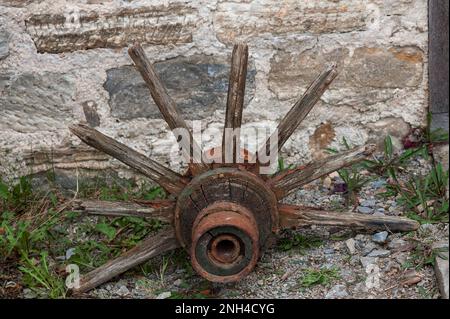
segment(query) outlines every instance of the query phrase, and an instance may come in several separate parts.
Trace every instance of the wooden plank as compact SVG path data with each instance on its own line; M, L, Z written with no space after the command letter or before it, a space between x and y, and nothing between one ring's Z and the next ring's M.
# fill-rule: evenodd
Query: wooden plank
M73 290L73 294L79 294L88 291L134 267L146 261L151 258L177 248L179 247L173 229L171 229L148 237L133 248L117 258L112 260L88 273L80 278L80 287Z
M135 64L136 68L141 74L149 89L152 97L155 103L158 107L164 119L171 130L180 129L184 129L189 136L189 141L182 141L184 154L190 161L192 164L193 157L197 158L200 162L190 166L194 176L209 169L208 165L202 163L201 150L193 138L192 133L184 120L178 111L174 101L171 99L161 81L156 73L155 69L146 56L144 51L140 44L137 43L129 48L128 52Z
M248 57L248 45L241 43L234 45L232 56L226 109L226 114L222 144L222 162L226 163L226 150L232 150L233 153L232 162L236 164L240 149L240 131L234 131L235 134L231 135L231 129L235 130L241 128L243 108L244 104L245 88L247 71Z
M180 193L184 188L188 181L179 174L148 158L142 154L92 128L83 124L76 124L69 127L70 131L81 139L85 143L113 157L148 177L163 187L168 192L174 194Z
M305 166L297 167L293 169L283 171L277 174L267 181L272 188L278 199L280 199L286 196L297 188L323 176L347 166L357 163L365 159L376 150L376 145L372 144L361 146L348 151L337 154L321 160L315 161Z
M291 228L302 227L312 225L337 226L348 227L377 231L382 231L386 230L391 232L402 231L407 232L419 229L420 224L416 221L407 218L390 216L377 216L346 212L332 212L306 207L292 205L282 204L278 207L280 219L280 226L286 228Z

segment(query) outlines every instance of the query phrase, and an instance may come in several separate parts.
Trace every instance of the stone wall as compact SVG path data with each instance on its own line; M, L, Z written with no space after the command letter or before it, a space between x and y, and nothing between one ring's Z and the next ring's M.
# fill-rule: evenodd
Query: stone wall
M427 107L427 0L297 0L154 0L150 1L128 0L0 0L0 175L12 176L39 172L50 168L59 170L124 168L121 164L81 144L67 129L69 123L84 121L140 151L175 169L179 169L179 163L169 163L168 152L175 142L127 54L127 46L136 41L141 42L183 115L190 120L202 119L204 129L223 126L230 57L233 42L244 41L249 44L250 58L244 114L244 129L257 125L273 128L328 61L337 61L340 74L315 108L285 145L283 152L287 162L303 163L322 156L326 147L339 147L343 136L353 145L380 140L388 133L394 136L397 143L413 127L424 126ZM203 145L219 144L221 136L211 136ZM130 172L121 169L121 174L128 177Z

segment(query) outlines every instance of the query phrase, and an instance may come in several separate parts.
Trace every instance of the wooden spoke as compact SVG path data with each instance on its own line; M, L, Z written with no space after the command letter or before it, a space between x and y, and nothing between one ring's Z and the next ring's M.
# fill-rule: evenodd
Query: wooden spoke
M148 177L159 184L169 193L176 194L180 193L187 183L187 182L182 176L158 163L148 158L142 154L117 141L86 125L82 124L76 124L69 127L71 132L79 137L85 143L113 157Z
M226 150L233 150L233 155L232 162L236 163L239 150L240 137L239 130L233 131L236 129L240 129L241 125L244 100L248 58L248 45L240 43L235 45L234 46L232 56L226 109L226 114L222 144L222 160L225 164L225 158Z
M78 200L74 202L72 210L78 212L88 214L110 216L116 217L117 216L131 216L158 219L172 223L173 221L173 215L175 203L173 200L156 200L148 201L128 202L93 200Z
M278 125L277 130L272 134L276 134L279 136L273 136L272 139L268 138L258 152L259 155L264 152L268 155L281 150L282 147L287 140L308 114L337 75L336 64L334 63L328 66L312 83L303 95L294 105ZM275 140L278 139L278 145L271 145L270 140Z
M140 73L149 88L151 95L155 103L158 107L164 119L171 130L180 129L184 129L189 135L189 141L183 141L185 142L183 150L192 163L193 156L199 158L200 162L190 166L194 174L194 175L208 170L209 166L201 162L201 155L201 149L195 141L189 128L184 120L179 113L174 101L171 99L161 81L157 75L154 68L146 56L142 47L138 43L129 48L128 53L134 62L137 69Z
M134 267L146 261L151 258L179 247L173 229L154 235L149 236L136 246L123 254L117 258L112 260L90 272L80 278L80 287L73 290L73 294L79 294L88 291Z
M278 208L281 227L290 228L301 227L311 225L340 226L366 229L376 231L381 231L385 230L394 232L399 231L412 231L418 229L420 225L418 222L407 218L390 216L377 216L346 212L332 212L311 208L292 205L280 204Z
M313 162L307 165L284 171L277 174L268 181L276 195L278 199L280 199L286 196L292 191L303 185L308 183L325 175L345 167L361 161L365 159L375 151L376 147L373 143L367 145L358 147L348 151L340 153L318 161Z

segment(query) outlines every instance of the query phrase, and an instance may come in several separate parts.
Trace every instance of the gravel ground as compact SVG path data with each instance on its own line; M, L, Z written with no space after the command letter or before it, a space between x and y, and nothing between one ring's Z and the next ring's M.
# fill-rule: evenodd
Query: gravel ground
M143 267L138 267L84 295L90 298L291 298L440 298L439 291L432 266L415 267L410 263L417 256L415 247L417 243L431 244L444 241L448 245L448 223L422 225L418 231L406 234L381 232L376 234L360 233L351 230L333 227L317 227L313 226L295 231L284 231L280 234L279 243L265 252L254 271L243 280L232 284L213 284L204 280L193 272L185 253L176 251L150 261ZM334 184L340 180L337 174L332 174L327 178L311 183L286 199L286 203L301 204L333 210L344 210L342 194L332 192ZM368 214L391 215L403 215L402 207L398 205L395 198L387 199L379 199L376 194L384 191L386 180L380 177L366 185L359 194L359 205L353 206L353 211ZM408 168L408 175L426 173L430 167L429 162L420 159L412 160ZM308 239L315 238L314 244L288 249L282 245L295 236ZM319 271L326 274L323 283L307 286L305 280L311 271ZM22 297L29 298L36 297L36 293L25 289ZM164 269L165 261L170 261Z

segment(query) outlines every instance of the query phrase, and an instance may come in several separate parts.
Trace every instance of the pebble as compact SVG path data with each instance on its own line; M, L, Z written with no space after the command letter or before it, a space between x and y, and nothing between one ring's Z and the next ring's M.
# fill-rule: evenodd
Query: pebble
M365 200L361 202L360 205L360 206L367 207L375 207L376 205L376 201L374 200Z
M376 264L378 259L375 257L361 257L360 260L361 265L365 268L367 268L367 266L372 264Z
M369 207L363 206L358 206L358 212L365 214L371 214L373 213L373 209Z
M334 248L326 248L323 250L324 254L334 254L335 252Z
M382 179L378 179L380 180L373 181L371 184L371 187L375 189L378 189L384 187L386 184L386 180Z
M376 249L372 251L366 256L371 257L388 257L390 255L390 251L389 250L381 249Z
M124 285L122 285L116 292L117 295L122 296L126 296L130 294L130 292L128 288Z
M157 299L166 299L171 297L171 292L169 291L165 292L163 292L159 294L156 298Z
M182 285L183 281L182 279L178 279L174 281L173 284L178 287Z
M376 233L372 236L372 241L376 242L374 243L382 244L386 243L386 241L388 237L388 233L387 231L384 231Z
M325 298L326 299L338 299L345 298L349 296L349 294L347 290L345 285L335 285L326 293Z
M23 291L23 297L26 299L33 299L37 297L37 294L35 292L28 288L25 288Z
M367 256L369 254L378 247L374 244L375 243L370 242L365 246L364 246L362 250L362 254L363 256Z
M404 240L400 238L394 238L396 239L392 239L388 244L388 248L391 249L397 249L407 244L408 243Z
M330 177L326 177L323 182L323 186L328 189L330 189L332 185L332 181Z
M354 255L356 252L356 245L355 247L356 241L352 238L351 238L347 240L346 241L345 243L348 250L351 255Z

